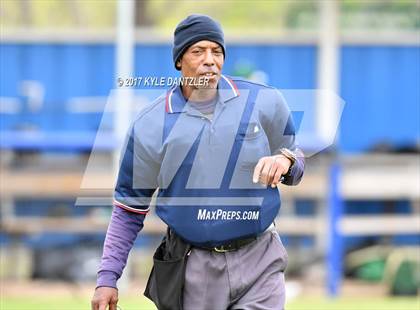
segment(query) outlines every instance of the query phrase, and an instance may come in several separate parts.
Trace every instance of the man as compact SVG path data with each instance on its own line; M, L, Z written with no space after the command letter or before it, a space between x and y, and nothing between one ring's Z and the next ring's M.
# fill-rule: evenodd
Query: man
M180 83L140 112L128 134L127 145L123 153L115 194L115 203L104 246L102 261L98 274L98 282L92 302L92 309L116 309L118 298L116 282L121 275L129 252L148 212L151 197L158 188L156 213L169 227L164 249L170 247L174 236L188 247L181 258L187 263L180 276L171 279L169 274L156 276L160 271L156 261L149 283L160 277L165 279L150 285L154 302L162 309L283 309L285 298L284 273L287 263L287 255L273 224L280 206L278 184L295 185L299 183L304 171L303 154L295 147L295 132L290 112L279 92L272 88L240 79L226 77L221 74L226 54L223 32L219 24L209 17L202 15L190 15L178 25L174 34L173 59L176 69L181 71L183 77L193 78L194 83ZM173 290L173 283L181 293L180 304L164 305L167 292L159 291L159 286L170 285L164 290ZM179 273L177 268L168 273Z

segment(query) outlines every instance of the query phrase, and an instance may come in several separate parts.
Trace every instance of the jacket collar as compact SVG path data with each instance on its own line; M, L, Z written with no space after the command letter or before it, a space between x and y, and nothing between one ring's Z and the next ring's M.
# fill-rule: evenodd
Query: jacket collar
M177 85L168 90L165 99L165 108L166 112L171 114L174 113L179 113L183 112L186 101L182 93L181 86ZM239 92L233 80L226 76L221 75L218 85L218 91L219 97L222 102L226 102L230 100L239 96Z

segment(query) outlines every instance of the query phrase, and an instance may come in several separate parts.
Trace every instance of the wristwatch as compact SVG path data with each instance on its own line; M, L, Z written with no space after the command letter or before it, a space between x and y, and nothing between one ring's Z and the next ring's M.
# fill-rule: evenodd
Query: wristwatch
M280 148L280 154L287 158L291 161L291 163L290 167L292 167L295 162L296 162L297 158L294 152L293 152L286 148L282 148L281 150ZM289 169L290 171L290 168Z
M286 174L282 175L282 176L280 179L281 183L285 183L283 182L287 179L285 178L291 177L291 171L293 166L297 159L297 157L294 152L293 152L286 148L282 148L279 153L281 153L278 155L281 155L285 157L291 161L291 165L290 165L288 170Z

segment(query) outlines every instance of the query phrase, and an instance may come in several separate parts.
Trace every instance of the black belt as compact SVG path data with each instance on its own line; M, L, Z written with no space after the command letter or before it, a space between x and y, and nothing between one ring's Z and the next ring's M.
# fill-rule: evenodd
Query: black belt
M251 243L256 240L257 240L257 237L252 237L248 238L238 239L226 244L221 245L216 247L211 247L199 246L198 248L216 252L221 253L235 251Z

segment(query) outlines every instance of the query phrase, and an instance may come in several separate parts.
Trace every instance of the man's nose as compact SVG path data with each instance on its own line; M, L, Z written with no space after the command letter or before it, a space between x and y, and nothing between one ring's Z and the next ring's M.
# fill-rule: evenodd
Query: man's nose
M214 64L214 58L211 50L206 50L205 54L204 65L209 66L213 66Z

